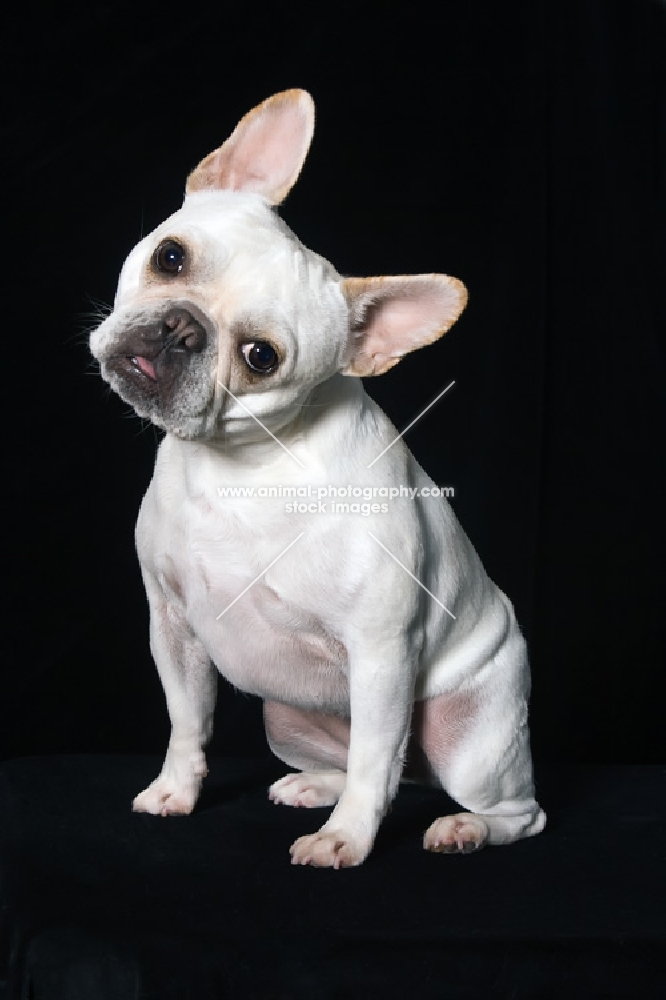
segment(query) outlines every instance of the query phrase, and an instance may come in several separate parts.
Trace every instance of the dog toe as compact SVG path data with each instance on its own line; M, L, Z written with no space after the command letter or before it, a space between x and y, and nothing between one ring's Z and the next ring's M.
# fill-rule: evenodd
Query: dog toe
M486 843L489 834L488 827L484 820L480 817L464 813L453 816L442 817L438 819L429 827L424 836L423 845L425 849L435 853L460 854L469 854L479 849Z

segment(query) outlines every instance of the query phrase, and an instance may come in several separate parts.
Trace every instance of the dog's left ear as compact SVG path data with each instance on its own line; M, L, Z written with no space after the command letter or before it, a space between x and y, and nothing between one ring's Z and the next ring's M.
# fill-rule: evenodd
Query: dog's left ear
M274 95L247 113L223 145L203 159L187 179L186 194L204 190L228 190L259 193L272 205L280 204L297 179L311 143L314 127L314 101L305 90L291 89Z
M341 288L350 309L350 330L352 337L349 359L341 374L360 376L379 375L391 368L407 353L431 343L446 333L460 315L467 302L467 290L460 280L446 275L423 275L342 279Z

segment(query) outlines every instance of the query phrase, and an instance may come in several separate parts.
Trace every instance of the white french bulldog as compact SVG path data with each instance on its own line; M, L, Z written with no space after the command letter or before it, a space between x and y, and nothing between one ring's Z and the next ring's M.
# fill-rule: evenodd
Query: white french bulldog
M492 583L446 501L427 496L433 485L356 376L381 375L406 353L434 341L450 328L466 305L463 283L444 274L342 279L331 264L302 245L275 212L301 171L314 129L314 105L306 91L292 90L273 96L246 115L226 142L203 160L188 178L184 205L131 251L122 269L113 312L91 335L90 345L103 377L134 410L166 431L138 520L136 541L150 607L151 647L166 696L172 731L162 772L134 801L134 809L164 816L192 811L206 770L203 748L210 737L218 671L238 688L263 698L268 742L276 755L297 771L276 782L268 792L275 804L336 807L318 832L300 837L291 848L292 863L335 867L358 865L366 858L401 777L438 783L466 811L434 820L423 841L429 851L464 852L533 835L544 829L545 815L535 800L528 732L529 671L526 648L508 598ZM375 503L340 503L360 493Z

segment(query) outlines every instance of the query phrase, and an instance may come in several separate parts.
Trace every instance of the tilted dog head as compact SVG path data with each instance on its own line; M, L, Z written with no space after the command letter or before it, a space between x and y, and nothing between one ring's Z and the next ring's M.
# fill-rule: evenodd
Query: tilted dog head
M463 283L445 275L428 275L343 279L325 259L304 247L274 211L296 181L311 142L314 124L314 102L304 90L290 90L269 98L243 118L227 141L199 164L188 178L184 205L131 251L122 269L112 314L91 334L90 347L105 379L138 414L183 439L208 438L223 430L226 439L240 438L255 426L248 410L274 431L291 421L313 388L336 373L363 376L379 374L393 366L406 353L438 339L455 321L467 302Z

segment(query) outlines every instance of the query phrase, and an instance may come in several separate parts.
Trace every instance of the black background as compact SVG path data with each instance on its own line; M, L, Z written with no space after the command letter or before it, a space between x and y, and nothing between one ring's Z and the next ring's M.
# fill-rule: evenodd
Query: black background
M407 435L408 444L437 483L455 487L454 507L494 579L511 597L530 643L533 669L532 736L536 759L635 763L662 761L659 550L661 494L658 482L664 261L657 244L663 216L663 8L657 2L443 2L435 5L325 6L107 3L74 10L23 7L5 22L3 66L3 384L6 490L12 504L5 516L6 660L2 675L0 735L3 756L60 751L163 751L168 733L166 708L147 644L147 611L133 546L133 523L151 472L157 440L99 381L84 345L95 301L111 302L122 261L136 241L180 205L186 172L227 136L243 113L273 92L296 85L310 89L318 107L316 137L304 171L281 213L299 236L348 275L445 271L466 281L470 306L447 337L366 386L401 429L454 378L457 385ZM258 704L221 683L214 751L255 752L264 746Z

